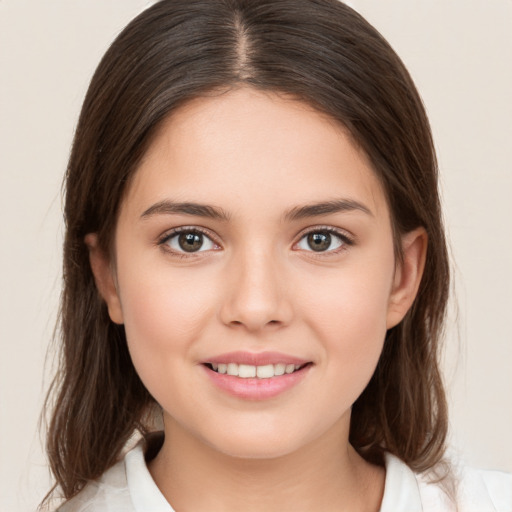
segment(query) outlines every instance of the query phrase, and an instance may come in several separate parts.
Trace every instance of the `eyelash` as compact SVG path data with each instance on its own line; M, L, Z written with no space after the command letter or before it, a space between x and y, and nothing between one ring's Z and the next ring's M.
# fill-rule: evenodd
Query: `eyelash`
M199 227L190 227L184 226L182 227L175 228L170 231L166 233L159 239L158 244L160 246L167 252L180 259L184 259L193 258L197 257L198 252L191 252L189 255L185 252L181 252L177 251L165 246L172 238L181 233L200 234L206 237L212 241L215 245L219 245L212 236L209 232ZM205 252L204 250L199 252Z
M311 253L311 256L323 258L336 255L342 252L355 243L354 238L344 231L328 226L317 226L300 233L299 237L299 241L294 244L296 245L306 237L313 233L328 233L335 236L340 239L342 245L338 248L328 251L315 251L311 250L306 252ZM158 241L158 245L162 247L167 252L180 259L196 258L199 253L208 251L201 251L188 253L173 250L165 246L170 240L181 233L200 234L208 238L214 245L219 245L209 231L196 226L192 227L185 226L172 229L170 232L165 233Z
M299 236L299 242L293 245L296 245L306 237L311 234L316 233L327 233L340 239L342 245L338 248L327 251L315 251L311 250L306 252L310 253L310 256L321 258L326 258L337 255L344 251L349 247L355 244L354 238L345 231L328 226L316 226L312 228L308 228L306 231L301 232Z

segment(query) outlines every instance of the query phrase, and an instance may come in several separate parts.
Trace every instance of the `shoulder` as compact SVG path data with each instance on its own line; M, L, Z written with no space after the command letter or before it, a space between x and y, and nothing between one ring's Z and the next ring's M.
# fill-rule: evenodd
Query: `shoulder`
M451 480L439 482L432 472L419 474L412 471L404 462L392 455L386 453L386 484L381 512L393 511L422 512L512 512L512 474L498 471L487 471L468 468L458 468Z
M174 512L161 493L151 476L146 464L146 458L151 458L159 449L163 441L163 436L159 433L140 440L132 449L127 452L122 460L105 472L99 480L89 482L79 494L59 508L57 512L145 512L154 510L160 512Z
M481 470L467 467L457 469L453 481L454 498L449 498L446 490L443 485L432 481L428 474L416 475L422 500L425 511L439 511L439 503L443 503L442 512L453 510L459 512L512 512L512 474L498 471Z
M460 481L458 494L461 505L465 507L463 510L479 512L485 510L500 512L512 512L512 473L488 470L481 470L470 468L465 468L462 472ZM481 504L478 508L472 504Z
M90 482L74 497L59 508L56 512L96 512L102 510L107 510L110 512L131 512L134 510L127 483L125 464L124 459L105 472L99 480Z

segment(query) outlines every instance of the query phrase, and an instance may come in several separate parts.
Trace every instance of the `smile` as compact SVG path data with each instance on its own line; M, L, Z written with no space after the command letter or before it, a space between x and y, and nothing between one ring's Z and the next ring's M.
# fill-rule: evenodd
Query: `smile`
M205 359L201 365L210 382L219 390L239 399L257 401L275 398L299 385L307 376L314 365L313 361L289 355L275 352L253 353L242 351L223 354Z
M253 378L262 379L267 379L288 374L291 374L301 369L304 365L280 363L274 364L259 365L259 366L247 364L227 363L207 363L206 365L212 370L220 374L225 374L245 379Z

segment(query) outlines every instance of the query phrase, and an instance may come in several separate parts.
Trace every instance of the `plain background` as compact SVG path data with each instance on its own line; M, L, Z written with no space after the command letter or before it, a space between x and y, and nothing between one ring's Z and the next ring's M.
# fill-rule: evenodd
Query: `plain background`
M451 407L452 448L474 466L512 471L512 337L510 326L512 312L512 0L352 0L350 4L379 29L405 61L423 97L430 116L439 156L446 221L454 261L458 311L453 302L448 332L445 371ZM142 0L0 0L0 343L0 510L8 512L31 511L48 489L49 479L38 431L38 417L51 372L51 356L45 366L45 357L58 309L62 230L60 185L81 103L89 80L107 46L128 21L151 2Z

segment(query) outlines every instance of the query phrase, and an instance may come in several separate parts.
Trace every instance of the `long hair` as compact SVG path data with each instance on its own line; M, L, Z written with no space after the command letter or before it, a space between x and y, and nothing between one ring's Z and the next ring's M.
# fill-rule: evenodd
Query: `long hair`
M47 448L51 469L64 497L68 500L117 461L127 440L137 429L145 436L149 430L149 412L155 403L139 378L129 356L123 326L113 324L95 286L83 237L88 233L97 232L100 246L107 252L111 247L117 216L126 188L161 122L186 101L217 91L243 86L286 94L306 103L345 126L370 159L385 192L391 213L396 255L400 258L400 235L423 225L429 238L425 271L417 298L402 322L387 332L383 353L370 383L353 406L349 441L366 460L379 463L385 450L398 456L417 472L433 467L442 459L447 428L446 400L439 369L439 343L442 333L449 286L449 268L438 194L436 159L429 124L422 102L404 65L383 37L357 13L337 0L161 0L134 19L114 41L97 68L84 101L65 178L65 227L63 285L59 331L61 340L60 367L45 404L51 411Z

